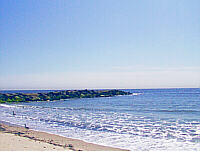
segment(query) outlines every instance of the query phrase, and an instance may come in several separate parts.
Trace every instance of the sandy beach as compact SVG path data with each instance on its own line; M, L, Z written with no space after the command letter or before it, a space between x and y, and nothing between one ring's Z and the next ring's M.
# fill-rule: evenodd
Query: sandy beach
M24 127L17 126L4 123L0 123L0 151L54 151L52 150L59 151L127 151L125 150L103 146L85 142L80 140L75 139L67 138L60 136L43 132L36 131L24 128Z

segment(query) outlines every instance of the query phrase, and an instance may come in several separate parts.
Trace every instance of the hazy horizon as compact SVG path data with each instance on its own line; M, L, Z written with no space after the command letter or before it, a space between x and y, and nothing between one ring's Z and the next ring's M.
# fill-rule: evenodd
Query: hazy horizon
M122 1L118 0L84 1L79 0L71 1L62 0L58 1L38 0L21 1L5 0L0 1L0 2L0 19L1 23L0 30L0 90L16 89L20 90L43 89L49 90L54 89L108 89L112 88L123 89L173 88L200 88L200 0L194 0L190 1L184 0L170 0L166 1L146 0L142 1L132 0Z
M44 91L42 90L47 91L55 91L59 90L57 91L72 90L108 90L112 89L123 90L147 90L156 89L154 90L161 89L200 89L200 88L128 88L130 89L122 88L121 89L115 88L110 88L102 89L104 88L100 89L102 88L97 89L99 88L90 89L86 89L82 88L83 89L0 89L0 91Z

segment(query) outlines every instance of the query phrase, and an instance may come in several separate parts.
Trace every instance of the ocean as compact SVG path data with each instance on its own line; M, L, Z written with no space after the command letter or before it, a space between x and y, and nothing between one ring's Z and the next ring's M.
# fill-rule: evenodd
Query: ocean
M43 131L67 137L74 138L97 144L125 149L129 149L132 151L200 151L200 88L181 88L179 89L128 89L124 90L132 93L132 95L111 97L91 98L72 99L48 102L36 102L12 104L0 104L0 121L3 121L23 126L25 124L34 130ZM13 111L17 114L14 116L12 115Z

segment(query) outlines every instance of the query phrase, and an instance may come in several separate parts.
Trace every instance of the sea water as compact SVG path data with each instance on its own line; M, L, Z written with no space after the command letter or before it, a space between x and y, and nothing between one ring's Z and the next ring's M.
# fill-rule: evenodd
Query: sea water
M73 99L49 102L37 102L13 104L0 104L0 120L23 126L25 124L32 129L51 133L73 138L80 139L85 141L108 146L128 149L134 151L200 151L200 89L186 89L138 89L124 90L132 93L133 95L109 97ZM14 111L17 115L12 115Z

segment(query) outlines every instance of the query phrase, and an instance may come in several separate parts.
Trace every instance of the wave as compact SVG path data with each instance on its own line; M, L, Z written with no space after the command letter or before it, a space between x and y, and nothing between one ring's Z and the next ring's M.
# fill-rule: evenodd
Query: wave
M107 108L103 108L87 107L60 107L44 106L40 106L24 105L14 105L16 106L4 104L0 104L0 106L10 108L14 108L18 107L22 108L43 109L62 110L75 111L89 111L110 112L114 112L118 111L119 112L123 111L130 112L157 112L179 113L200 113L200 110L188 109L190 110L184 109L179 109L181 110L176 109L172 110L174 109L169 110L171 109L134 109L126 108L128 109L122 108L124 109Z
M132 93L131 95L135 96L138 95L142 95L144 93Z
M194 113L199 112L200 112L200 110L170 110L164 109L162 110L143 110L141 111L155 112L180 112L178 113L183 112L188 112L186 113L190 112L188 113L196 112Z
M106 109L102 108L100 108L86 107L88 108L84 107L60 107L46 106L42 106L26 105L18 105L14 106L2 104L2 106L9 107L16 107L23 108L38 109L46 109L59 110L63 110L78 111L115 111L115 110L108 108L104 108ZM1 107L1 103L0 105Z
M15 106L11 105L4 104L0 104L0 106L8 108L15 108Z

